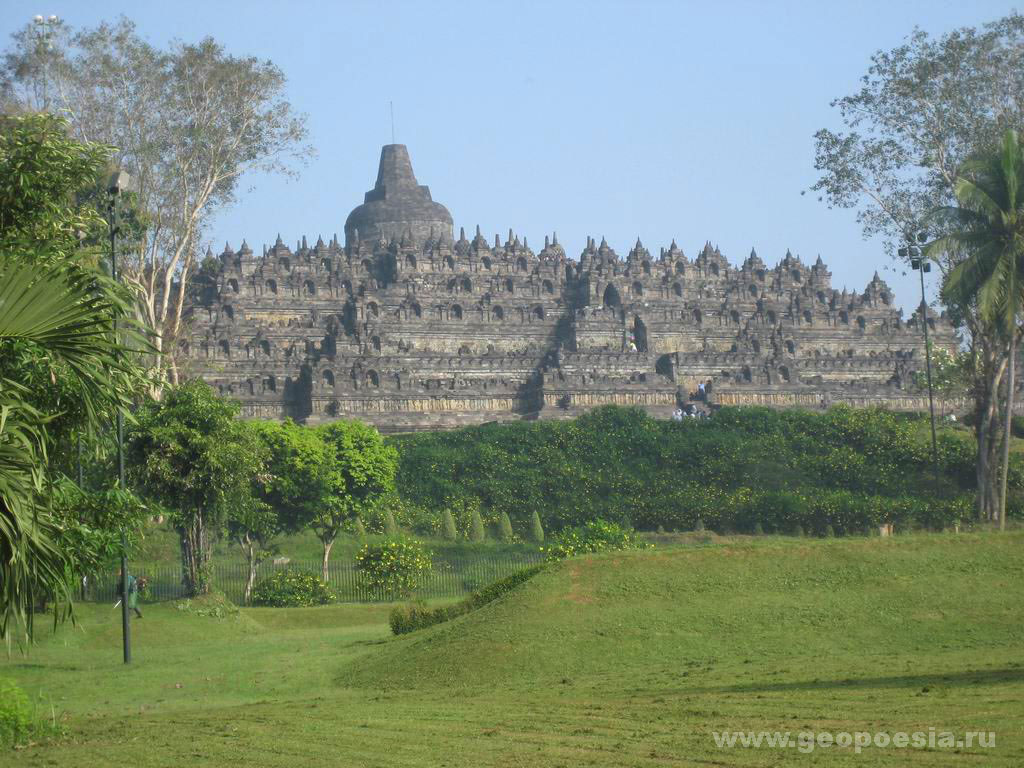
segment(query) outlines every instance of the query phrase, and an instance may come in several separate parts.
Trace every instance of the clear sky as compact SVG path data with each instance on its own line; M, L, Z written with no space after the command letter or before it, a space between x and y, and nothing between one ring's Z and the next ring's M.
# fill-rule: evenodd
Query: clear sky
M790 250L810 262L820 254L832 270L834 287L862 290L877 268L908 309L916 305L917 284L893 269L877 243L863 241L852 211L831 211L812 194L800 195L815 179L812 136L818 128L839 126L830 100L854 92L874 50L896 47L917 24L933 35L998 18L1018 5L1011 0L931 0L747 2L378 2L228 1L0 0L0 33L4 38L36 14L56 14L75 27L128 15L143 35L155 44L213 36L234 53L270 58L287 74L289 98L305 114L318 156L296 180L249 178L237 204L216 219L209 235L217 253L228 240L236 250L244 236L257 252L280 232L285 241L343 233L345 217L373 184L381 145L391 141L389 102L394 102L397 142L408 144L417 177L469 232L478 223L489 237L513 229L538 250L553 229L571 257L579 256L587 236L603 237L624 257L638 236L654 254L674 237L690 258L709 239L735 264L754 247L770 266Z

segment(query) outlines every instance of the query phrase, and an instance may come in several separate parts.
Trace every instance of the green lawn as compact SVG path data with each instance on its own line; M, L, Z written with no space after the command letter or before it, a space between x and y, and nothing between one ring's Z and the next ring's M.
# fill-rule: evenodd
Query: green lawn
M575 559L548 571L499 601L458 620L394 639L386 627L387 606L349 605L310 609L249 609L221 620L169 605L146 606L146 618L134 622L136 662L128 670L120 664L119 614L108 606L82 606L77 627L63 627L31 651L0 662L0 676L11 677L31 694L49 697L68 735L65 739L1 756L0 763L31 766L530 766L731 765L1012 766L1024 765L1024 611L1021 607L1024 532L826 540L713 538L708 544ZM713 730L927 731L929 726L954 731L996 731L997 748L955 751L885 748L816 750L715 748Z

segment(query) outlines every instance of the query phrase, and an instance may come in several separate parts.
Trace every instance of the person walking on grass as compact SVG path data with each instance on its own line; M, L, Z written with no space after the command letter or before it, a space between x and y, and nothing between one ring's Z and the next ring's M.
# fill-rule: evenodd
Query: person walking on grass
M132 610L138 618L144 617L138 605L139 582L134 576L129 573L127 579L127 602L128 608ZM125 591L124 588L123 571L119 569L119 574L118 593L123 596Z

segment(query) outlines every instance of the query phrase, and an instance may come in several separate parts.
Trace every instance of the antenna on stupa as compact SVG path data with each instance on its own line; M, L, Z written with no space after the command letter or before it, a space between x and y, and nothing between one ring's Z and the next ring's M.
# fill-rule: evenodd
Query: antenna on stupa
M392 140L392 144L396 143L395 142L395 131L394 114L393 101L389 101L390 108L391 126Z

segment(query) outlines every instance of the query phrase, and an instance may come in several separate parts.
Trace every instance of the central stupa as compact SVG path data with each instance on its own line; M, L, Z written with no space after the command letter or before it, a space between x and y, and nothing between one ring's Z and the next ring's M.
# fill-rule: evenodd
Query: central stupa
M433 201L428 186L419 185L413 171L407 147L399 143L382 147L377 179L374 189L366 192L363 204L354 209L347 218L345 226L346 246L355 246L357 242L374 246L381 240L399 241L404 237L413 242L420 243L430 239L452 240L453 219L445 206Z

